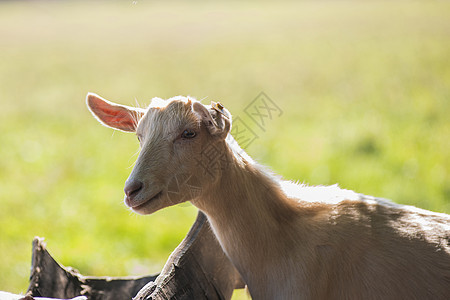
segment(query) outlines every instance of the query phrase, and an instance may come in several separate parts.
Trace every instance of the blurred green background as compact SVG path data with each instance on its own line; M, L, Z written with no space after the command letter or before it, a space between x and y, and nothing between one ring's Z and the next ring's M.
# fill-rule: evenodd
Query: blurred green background
M36 235L46 237L49 250L60 263L73 266L88 275L138 275L158 272L171 252L185 235L196 217L196 209L188 204L170 208L150 216L136 216L122 204L124 182L130 172L139 146L134 135L117 132L99 125L86 109L84 99L88 91L95 92L108 99L129 105L146 105L153 96L165 98L181 94L223 102L230 111L248 124L253 124L243 110L263 90L283 111L282 116L271 119L264 131L254 126L258 139L247 148L249 154L285 178L312 184L339 184L344 188L440 212L450 212L450 3L446 1L356 1L244 2L195 1L190 3L141 1L85 2L53 1L2 1L0 8L0 289L17 293L26 291L31 258L31 240Z

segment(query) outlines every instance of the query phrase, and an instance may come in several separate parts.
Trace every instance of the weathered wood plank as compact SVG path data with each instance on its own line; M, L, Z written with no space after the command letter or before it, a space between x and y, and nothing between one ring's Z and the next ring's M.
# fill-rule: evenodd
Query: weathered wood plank
M31 271L30 282L27 295L35 297L57 298L66 299L84 295L93 300L131 299L146 283L156 279L157 275L152 276L115 278L111 277L99 277L83 276L76 270L69 267L65 268L59 265L51 256L46 249L43 239L36 237L33 241L32 268Z
M91 300L111 300L130 299L137 294L135 300L162 299L230 299L234 289L244 287L239 274L225 255L211 230L205 215L199 212L196 221L185 238L170 256L160 275L137 277L128 277L124 278L83 276L75 269L68 267L63 267L56 262L46 249L43 239L37 237L33 241L32 268L27 296L38 297L69 299L82 295L86 296Z
M76 297L71 299L63 299L49 298L37 297L27 296L9 293L7 292L0 291L0 300L87 300L87 297L83 296Z
M161 273L155 281L147 284L138 294L133 300L168 299L230 299L235 288L243 288L244 285L239 274L224 253L211 230L206 217L203 213L199 212L197 219L186 237L170 256Z

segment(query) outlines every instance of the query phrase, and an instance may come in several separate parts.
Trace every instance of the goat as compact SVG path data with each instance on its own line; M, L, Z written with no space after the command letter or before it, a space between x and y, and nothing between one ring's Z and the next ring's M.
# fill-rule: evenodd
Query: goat
M141 150L134 167L125 184L125 204L138 214L150 214L167 206L189 201L207 215L214 233L224 251L240 273L254 299L450 299L450 216L403 205L341 189L336 185L311 187L281 180L253 161L238 145L230 133L232 121L230 112L217 103L207 106L193 99L179 96L166 100L155 98L147 109L129 107L112 103L94 94L88 93L86 102L91 111L102 124L123 131L136 133L140 143Z

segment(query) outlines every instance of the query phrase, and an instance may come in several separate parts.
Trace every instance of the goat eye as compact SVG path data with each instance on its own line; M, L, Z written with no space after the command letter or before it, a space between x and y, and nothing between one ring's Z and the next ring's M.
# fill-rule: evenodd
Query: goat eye
M184 130L182 134L181 135L182 138L190 139L195 137L196 136L196 132L189 130Z
M139 135L137 135L137 138L140 143L141 141L141 136Z

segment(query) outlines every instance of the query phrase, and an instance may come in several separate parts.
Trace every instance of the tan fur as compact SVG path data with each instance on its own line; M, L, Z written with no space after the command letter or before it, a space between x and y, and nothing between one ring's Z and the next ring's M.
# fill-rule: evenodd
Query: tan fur
M135 212L147 214L176 203L189 200L208 216L213 230L225 252L242 275L254 299L450 299L450 217L445 214L434 213L409 206L404 206L333 187L309 187L282 181L265 171L248 157L231 137L224 138L230 129L231 120L226 120L212 109L182 98L168 101L163 107L150 107L138 125L137 133L143 137L141 153L127 183L137 180L144 182L144 188L135 196L125 201ZM196 129L197 136L190 140L175 139L185 128ZM161 190L163 195L151 201L151 196ZM215 152L212 160L207 149L212 147ZM179 193L169 193L175 185Z

